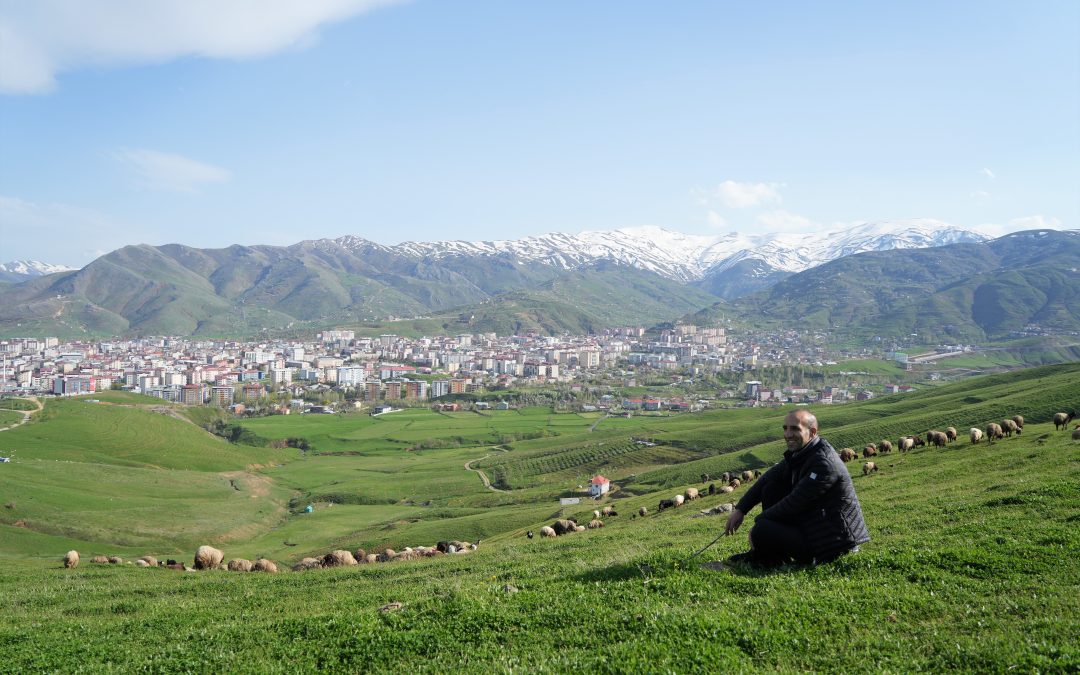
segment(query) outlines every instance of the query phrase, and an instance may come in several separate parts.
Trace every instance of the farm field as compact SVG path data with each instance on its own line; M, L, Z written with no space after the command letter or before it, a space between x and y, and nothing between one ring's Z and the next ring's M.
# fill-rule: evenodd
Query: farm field
M0 621L0 639L15 671L55 670L77 661L85 667L170 670L206 667L253 672L326 669L508 670L679 670L724 667L739 670L866 670L1067 671L1076 669L1080 575L1080 445L1048 421L1055 411L1078 408L1080 363L994 375L844 406L815 408L825 435L838 449L953 425L962 439L946 448L883 456L879 473L862 477L859 462L849 464L874 539L858 554L823 566L774 574L716 574L683 562L720 533L723 517L694 517L700 509L738 498L742 491L709 497L677 510L635 518L637 509L701 483L701 474L768 466L780 456L783 409L719 410L667 417L602 418L536 409L446 415L418 409L383 415L317 415L243 420L261 438L305 438L310 451L234 446L208 434L159 401L123 394L49 401L28 425L0 434L0 454L14 457L0 469L0 589L14 610ZM196 546L210 542L232 557L269 557L283 565L336 548L375 550L432 544L443 539L483 540L470 555L271 576L213 572L200 574L87 564L92 554L190 559ZM523 536L559 516L590 518L591 509L607 504L620 512L602 529L550 540ZM970 446L965 429L1015 414L1028 419L1022 436ZM600 504L558 505L600 471L617 486ZM743 535L718 542L702 559L722 558L746 546ZM61 570L58 560L70 547L83 551L84 564L75 570ZM491 491L469 464L509 487ZM377 612L387 602L402 602L400 612Z

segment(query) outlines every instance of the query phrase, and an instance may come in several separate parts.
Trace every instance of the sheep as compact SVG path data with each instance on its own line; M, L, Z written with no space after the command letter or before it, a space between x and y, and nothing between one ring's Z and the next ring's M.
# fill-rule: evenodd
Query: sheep
M710 477L708 473L702 473L700 477L701 479L700 483L704 484L710 482Z
M932 443L938 447L943 447L947 445L948 439L945 433L939 431L933 430L927 432L927 442Z
M676 508L681 506L685 502L685 498L682 494L678 494L672 498L675 504Z
M756 477L755 471L751 470L747 470L742 472L741 477L742 482L749 483L753 481Z
M75 550L70 550L64 555L63 563L65 568L73 569L79 566L80 560L80 554Z
M593 513L593 517L594 519L598 519L602 516L599 510L594 510Z
M150 567L149 563L146 561L140 558L141 559L138 559L134 562L135 566L140 567Z
M978 444L983 437L983 433L980 429L972 427L969 431L971 444Z
M647 516L648 512L647 507L643 506L641 506L638 511L638 515L642 517L643 517Z
M958 439L958 433L955 427L950 426L945 429L945 434L948 442L952 442Z
M714 495L716 491L716 487L715 483L710 483L707 492L709 496Z
M323 556L323 566L327 567L354 566L358 564L352 553L346 550L338 550L330 552Z
M1006 437L1011 437L1015 433L1019 434L1018 427L1017 429L1015 422L1011 419L1007 418L1003 419L1000 425L1002 428L1003 432Z
M526 534L527 538L529 539L533 539L535 535L533 531L532 530L528 530Z
M1080 427L1078 427L1073 429L1071 436L1072 440L1080 440Z
M725 472L721 475L720 480L721 482L729 484L733 477L732 472Z
M717 490L721 493L729 493L733 492L735 488L729 485L726 485L721 487Z
M604 527L604 523L598 519L594 519L588 523L587 528L590 529L598 529Z
M365 558L365 563L370 564L374 563L379 562L379 556L374 553L369 553Z
M292 566L292 571L296 572L314 569L318 569L322 567L322 559L311 557L306 557Z
M1055 430L1062 429L1066 429L1069 423L1076 415L1075 411L1070 411L1069 413L1061 412L1054 414L1053 419L1055 426Z
M668 508L674 508L675 504L674 500L668 499L661 499L658 506L658 511L662 511Z
M253 568L253 564L250 560L244 559L233 559L228 562L227 569L229 571L250 572Z
M866 458L877 456L877 446L871 443L866 445L863 450L863 457Z
M994 440L1003 438L1003 433L1000 425L993 423L988 423L986 430L986 435L988 443L992 444Z
M252 570L255 572L278 573L278 567L274 562L264 558L258 558L253 565Z
M568 519L561 519L554 522L551 527L557 535L562 535L576 531L576 523Z
M546 526L541 527L540 530L541 537L555 537L557 536L555 531L552 527L544 525Z
M1018 428L1022 430L1024 426L1024 419L1022 415L1015 415L1012 419L1016 424Z
M618 515L612 506L604 506L601 512L604 517L612 517Z
M888 439L882 439L879 444L879 451L882 453L891 453L893 449L893 444Z
M869 461L863 464L863 470L864 476L868 475L872 472L878 471L878 468L875 462Z
M856 458L858 456L853 449L849 447L845 447L839 451L839 456L843 462L848 462Z
M359 564L365 561L367 555L365 550L359 547L353 554L354 558L357 562Z
M729 486L733 489L737 488L741 486L741 482L739 478L734 478L729 482Z
M901 452L908 452L914 448L914 439L910 437L906 437L899 439L898 447Z
M149 555L145 555L140 558L140 560L145 561L148 566L154 567L158 566L158 561L155 556Z
M218 566L223 560L223 552L206 544L198 548L194 560L194 566L196 570L201 570L212 569Z
M690 487L685 490L685 500L690 501L698 499L700 495L697 488Z
M91 558L91 563L100 564L108 564L109 562L108 558L102 555L98 555Z
M911 437L913 442L913 447L922 447L926 445L925 441L924 441L920 435L917 434Z
M122 564L123 562L122 558L118 556L109 556L107 561L111 564Z

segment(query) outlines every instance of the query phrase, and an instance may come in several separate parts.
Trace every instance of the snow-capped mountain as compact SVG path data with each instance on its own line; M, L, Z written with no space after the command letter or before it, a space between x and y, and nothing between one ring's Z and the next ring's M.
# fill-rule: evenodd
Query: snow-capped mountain
M73 269L65 266L46 263L34 260L14 261L0 264L0 281L12 281L17 282L24 281L30 278L60 272L68 271Z
M340 247L353 252L380 250L390 254L421 259L438 260L454 256L494 256L509 257L523 263L540 263L570 269L600 260L613 261L648 270L683 283L699 282L743 263L742 269L753 269L755 275L791 274L855 253L895 249L924 248L956 243L986 241L990 237L931 219L859 223L825 232L794 234L760 234L690 235L650 226L599 232L586 231L576 235L553 233L514 240L484 241L407 242L394 246L384 246L352 236L314 242L318 247Z

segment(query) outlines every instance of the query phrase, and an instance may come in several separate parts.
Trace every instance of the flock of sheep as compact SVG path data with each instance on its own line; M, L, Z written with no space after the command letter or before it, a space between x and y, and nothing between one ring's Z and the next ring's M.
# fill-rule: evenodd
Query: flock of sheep
M434 547L420 546L415 548L407 547L400 552L388 548L380 553L366 553L362 548L354 552L340 549L332 551L321 557L306 557L291 567L294 572L312 569L351 566L369 563L409 560L446 554L461 554L475 551L480 543L479 539L476 543L457 541L440 541ZM132 563L139 567L160 567L177 570L190 571L219 569L228 571L277 573L279 569L273 561L263 558L253 561L245 559L232 559L225 564L223 551L205 544L197 549L192 566L172 560L160 561L149 555L140 558ZM63 557L64 568L76 568L80 562L80 553L72 549ZM103 564L123 564L123 559L118 556L99 556L92 557L89 562Z
M1021 434L1024 427L1024 417L1019 415L1004 419L999 423L991 422L986 425L985 432L977 427L970 427L969 436L971 444L978 444L984 437L990 445L996 440ZM927 431L924 438L919 434L901 437L896 445L900 452L906 452L915 448L930 445L937 447L945 447L958 438L958 430L950 425L944 432L936 430ZM870 443L863 448L862 455L864 459L877 456L881 453L890 453L893 449L893 443L888 440L883 440L878 443ZM1057 413L1052 417L1056 430L1066 429L1068 425L1076 416L1075 411ZM841 459L846 462L856 459L858 455L854 449L847 447L839 451ZM863 466L863 474L867 475L878 470L877 463L868 460ZM1072 432L1072 440L1080 440L1080 424Z

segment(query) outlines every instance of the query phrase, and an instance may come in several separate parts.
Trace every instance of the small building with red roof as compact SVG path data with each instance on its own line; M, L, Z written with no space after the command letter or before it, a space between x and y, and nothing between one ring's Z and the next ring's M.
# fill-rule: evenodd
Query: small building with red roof
M594 497L598 497L608 492L610 488L610 480L600 474L595 477L591 479L590 486L590 495Z

